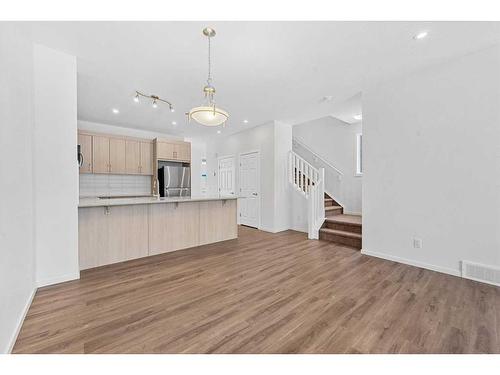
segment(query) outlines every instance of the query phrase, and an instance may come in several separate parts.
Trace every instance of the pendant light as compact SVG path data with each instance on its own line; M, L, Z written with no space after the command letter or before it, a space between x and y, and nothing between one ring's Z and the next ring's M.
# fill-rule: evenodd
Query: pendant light
M215 30L207 27L208 28L203 29L203 34L208 38L208 74L207 83L203 90L205 96L206 102L203 106L193 108L187 115L189 120L193 119L198 123L202 125L211 127L214 126L225 125L229 117L229 113L215 106L214 96L216 91L214 86L212 85L211 66L211 40L216 34Z

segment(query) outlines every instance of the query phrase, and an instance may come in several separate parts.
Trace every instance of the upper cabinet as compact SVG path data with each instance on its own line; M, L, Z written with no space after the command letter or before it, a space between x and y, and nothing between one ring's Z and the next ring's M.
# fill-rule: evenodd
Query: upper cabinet
M152 143L144 141L126 140L126 147L125 166L127 174L131 174L152 175L153 167L153 150Z
M101 136L93 136L93 169L94 173L110 173L109 150L110 150L109 137Z
M83 163L80 169L80 173L115 174L124 174L153 175L154 168L153 147L153 141L127 137L111 136L100 134L91 134L82 132L78 134L78 142L83 158ZM174 160L175 155L182 155L184 159L187 154L185 149L183 150L176 148L172 146L169 160ZM186 161L183 159L179 158L178 160Z
M125 139L113 138L109 138L109 159L110 165L109 172L112 174L126 174L126 143Z
M152 142L140 142L140 174L147 175L153 175L153 146Z
M128 140L126 141L125 156L125 166L127 174L140 174L141 157L140 146L141 145L139 141Z
M191 147L190 143L186 142L178 141L172 141L160 139L156 139L156 156L158 160L171 160L176 161L191 162Z
M175 144L174 147L174 155L176 158L178 160L190 162L191 160L191 147L190 143L184 142L181 144Z
M112 138L104 136L93 136L93 155L94 173L122 174L126 173L125 163L126 165L125 156L126 156L125 149L125 139Z
M92 173L93 171L92 164L93 166L92 157L92 136L85 134L78 134L78 143L80 146L80 151L83 158L82 163L79 169L79 173Z

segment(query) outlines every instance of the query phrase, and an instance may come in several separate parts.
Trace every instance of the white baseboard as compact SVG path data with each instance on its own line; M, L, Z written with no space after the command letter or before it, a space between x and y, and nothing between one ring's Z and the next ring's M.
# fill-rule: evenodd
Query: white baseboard
M395 256L379 252L370 251L362 248L361 253L365 255L372 256L379 258L409 265L430 270L438 272L455 276L461 277L461 271L458 269L454 269L435 265L414 260Z
M308 233L307 227L305 230L303 226L291 226L290 229L291 230L304 233Z
M39 280L38 279L36 283L38 288L51 285L69 281L76 280L80 278L80 274L78 271L78 273L62 275L57 277Z
M260 230L271 233L277 233L280 232L274 229L275 228L270 228L261 226L261 227L257 228Z
M36 286L32 291L28 298L20 316L17 323L16 328L12 335L11 339L7 348L7 353L12 353L12 351L16 342L21 329L32 302L36 293L37 289Z

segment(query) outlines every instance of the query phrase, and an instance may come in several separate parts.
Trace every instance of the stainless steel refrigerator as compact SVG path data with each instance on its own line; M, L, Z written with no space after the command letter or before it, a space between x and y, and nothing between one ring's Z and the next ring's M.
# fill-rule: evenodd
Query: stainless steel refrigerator
M191 178L190 165L189 163L175 162L169 162L161 161L159 164L158 174L160 197L178 197L191 196Z

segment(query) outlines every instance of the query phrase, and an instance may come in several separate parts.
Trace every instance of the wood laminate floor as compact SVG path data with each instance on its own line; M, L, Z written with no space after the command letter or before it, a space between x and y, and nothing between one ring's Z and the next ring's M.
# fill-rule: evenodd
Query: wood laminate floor
M291 231L274 234L241 227L238 239L132 261L82 272L80 280L39 289L30 308L14 349L14 353L486 353L500 353L500 288L389 261L361 255L358 251L323 241L307 241L305 234Z

